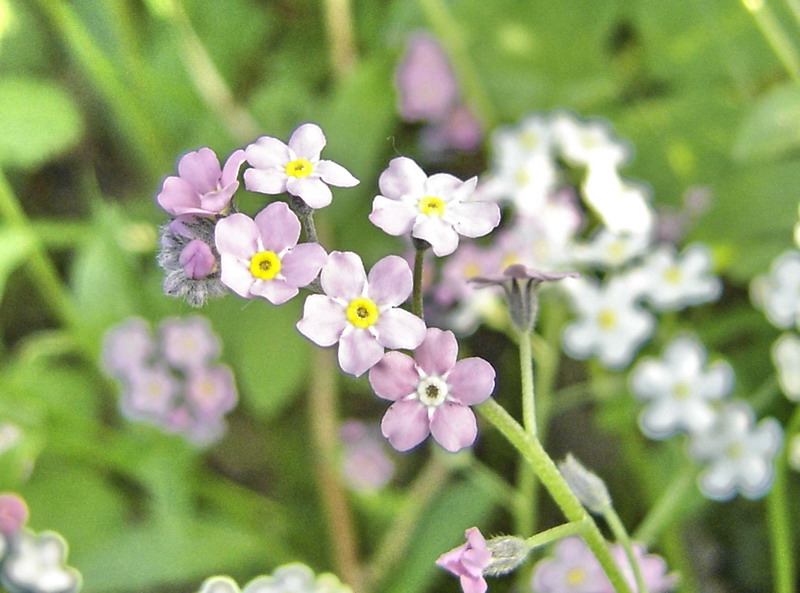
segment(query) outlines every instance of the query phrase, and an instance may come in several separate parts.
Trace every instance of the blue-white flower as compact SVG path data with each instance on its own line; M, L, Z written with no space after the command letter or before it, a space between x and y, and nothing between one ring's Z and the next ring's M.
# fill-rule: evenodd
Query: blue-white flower
M800 320L800 251L792 250L784 253L774 260L767 275L756 277L751 284L751 297L754 303L763 310L770 322L777 327L783 329L789 329L796 326Z
M716 300L720 296L722 288L719 278L711 274L712 262L711 252L706 246L698 243L688 246L679 256L673 247L665 245L660 246L649 254L639 271L643 278L642 285L645 299L658 311L671 311Z

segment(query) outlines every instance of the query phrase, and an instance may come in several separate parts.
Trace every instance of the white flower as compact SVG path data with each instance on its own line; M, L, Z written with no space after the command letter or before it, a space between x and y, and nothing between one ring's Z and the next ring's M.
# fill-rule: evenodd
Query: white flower
M574 260L581 264L599 268L619 268L645 252L649 246L651 238L649 233L633 232L614 232L604 227L597 230L588 242L573 245L571 252Z
M623 179L615 169L598 167L589 170L582 186L582 191L585 201L597 214L609 229L616 232L627 232L651 234L655 226L655 212L650 203L650 191L646 186Z
M782 445L782 429L778 421L773 418L764 419L754 427L754 412L748 404L742 401L729 404L720 412L713 426L707 431L694 434L691 440L689 449L691 456L700 461L708 462L708 466L699 477L699 487L707 497L716 500L729 500L738 492L748 499L757 499L768 492L774 476L773 461Z
M791 400L800 402L800 337L794 334L786 333L777 339L771 350L772 359L777 371L779 383L785 395Z
M668 311L679 310L690 305L696 305L716 300L720 296L722 288L719 278L711 275L712 257L709 249L701 244L694 244L687 247L679 257L672 246L662 245L650 253L638 271L643 275L644 296L657 311Z
M571 164L590 168L618 168L629 160L632 152L630 146L616 137L610 125L605 121L600 119L582 120L570 112L562 111L554 114L553 118L552 129L554 140L565 160Z
M2 574L9 589L34 593L73 593L79 590L81 585L81 576L76 570L66 565L67 545L61 536L53 532L44 532L37 535L29 531L22 529L12 540L9 553L4 562Z
M722 360L706 366L706 352L702 345L692 336L682 336L673 340L666 348L662 360L647 358L638 363L630 376L630 387L637 397L650 402L640 415L639 422L644 433L650 438L661 439L669 437L681 430L695 432L708 429L714 422L717 413L712 402L721 400L731 392L734 380L733 368Z
M636 305L637 290L627 276L617 276L601 287L592 281L581 279L567 279L562 283L569 291L574 310L580 317L565 328L563 335L563 347L567 354L575 358L584 359L596 354L603 366L619 370L629 364L639 346L651 335L655 325L653 316Z
M325 573L315 577L314 572L307 566L301 563L291 563L277 568L270 576L260 576L251 581L241 589L241 593L352 593L352 589L340 582L338 578L331 574ZM225 576L215 576L207 579L201 587L199 593L240 593L240 588L232 578Z
M784 253L773 261L768 275L756 277L751 284L751 298L756 305L763 309L768 319L777 327L783 329L790 329L800 321L800 251L792 250Z

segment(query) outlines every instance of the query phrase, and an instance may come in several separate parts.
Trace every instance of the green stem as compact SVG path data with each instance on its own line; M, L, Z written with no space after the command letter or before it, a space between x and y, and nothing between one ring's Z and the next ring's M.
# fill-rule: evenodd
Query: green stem
M518 452L532 465L537 476L548 491L569 522L587 522L588 526L582 534L586 543L600 563L613 586L621 593L633 593L616 563L598 527L569 488L552 460L544 450L538 440L534 439L492 397L491 398L475 407L480 414L501 433Z
M740 0L753 17L762 33L789 75L796 81L800 81L800 59L791 41L770 7L764 0Z
M531 550L541 547L555 541L574 535L582 534L588 524L584 521L574 521L557 526L536 534L530 537L525 540Z
M632 543L629 535L613 506L608 506L603 513L603 516L618 542L622 545L629 563L632 569L637 586L638 593L648 593L648 589L642 574L639 562L634 552Z
M424 320L423 293L424 256L427 249L427 243L426 246L417 246L415 254L415 261L413 277L413 288L412 311L415 315Z
M649 547L657 540L659 536L677 517L687 495L693 490L696 473L695 471L683 472L670 483L669 487L650 508L647 514L633 534L633 539Z
M330 54L331 65L334 76L338 82L342 82L354 70L357 60L354 30L351 13L352 8L349 0L324 0L326 29L331 49Z
M531 342L530 335L526 332L520 332L519 337L519 350L521 374L522 404L523 426L532 439L537 439L537 431L534 388L533 376Z

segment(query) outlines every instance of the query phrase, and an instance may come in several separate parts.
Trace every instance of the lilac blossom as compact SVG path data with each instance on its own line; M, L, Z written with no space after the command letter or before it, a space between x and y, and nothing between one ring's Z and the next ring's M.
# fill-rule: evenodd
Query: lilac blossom
M375 491L384 487L391 479L395 472L395 463L387 453L385 442L381 439L376 425L371 425L355 420L349 420L341 425L340 434L343 445L342 458L342 473L347 484L355 490L365 492Z
M453 333L429 327L424 341L414 352L413 358L400 352L388 352L369 372L369 382L378 396L394 402L387 411L382 421L382 432L396 450L405 451L417 446L431 434L438 443L451 453L472 445L477 435L476 417L469 406L483 402L490 397L495 385L495 371L486 360L474 357L456 361L459 346Z
M218 357L220 353L220 343L218 338L214 335L208 322L205 318L198 316L192 316L185 318L171 318L162 322L159 328L161 343L161 351L165 359L172 367L186 371L197 368L202 368Z
M436 564L460 578L463 593L486 593L487 585L483 575L484 569L491 563L492 555L487 546L486 540L477 527L473 527L465 531L466 543L444 554L437 559Z
M187 215L212 216L225 212L229 207L232 198L239 186L237 179L239 170L245 159L245 151L239 150L232 153L222 169L214 151L209 148L201 148L200 150L188 153L181 158L178 167L179 176L171 176L167 177L157 198L158 202L164 210L175 216Z
M635 559L640 569L643 582L649 593L667 593L676 587L678 580L678 575L674 573L668 573L668 567L666 562L662 557L655 554L648 554L646 548L641 544L633 542L632 546ZM615 561L620 568L628 584L633 591L637 591L635 575L624 547L618 544L611 547L611 551ZM616 593L616 590L606 578L607 587L601 590L597 593Z
M602 591L607 579L603 570L593 553L579 537L568 537L557 542L554 546L553 555L540 561L535 565L532 582L533 590L537 593L598 593Z
M149 324L143 319L134 317L116 326L105 334L103 348L103 366L108 373L121 380L126 379L137 372L147 364L147 360L155 350L155 342L152 336Z
M472 200L477 183L476 177L464 182L451 175L443 173L428 176L411 158L397 157L391 161L389 167L380 175L379 184L382 194L375 197L372 212L369 217L372 222L390 235L399 236L409 234L413 237L428 242L437 256L449 255L455 251L459 241L459 236L476 237L486 235L500 223L500 210L495 203Z
M228 367L223 365L216 365L209 368L202 368L195 370L186 377L186 402L201 418L217 418L234 408L237 401L237 393L232 373Z
M287 144L276 138L269 136L263 136L245 149L248 163L254 168L245 170L244 177L247 190L268 194L278 194L287 192L302 199L310 208L318 209L329 205L332 200L332 192L328 186L351 187L360 183L345 168L330 160L320 160L320 154L326 143L326 139L320 127L312 123L302 125L295 130Z
M399 95L399 112L405 121L418 121L422 120L443 121L457 101L459 92L458 85L445 53L435 38L426 33L418 32L409 36L404 54L397 69L395 81Z
M319 276L324 295L309 295L305 302L303 318L297 323L298 330L318 346L327 347L339 343L338 358L342 371L359 377L382 358L385 348L415 349L425 338L425 324L420 318L398 307L410 296L413 282L411 270L407 262L398 256L388 256L376 263L367 277L360 257L356 253L333 251Z
M300 287L305 286L314 280L327 259L324 249L317 243L297 243L301 229L300 221L284 202L274 202L261 211L254 220L243 214L234 214L219 221L216 228L216 245L221 255L221 281L236 293L245 298L262 297L275 305L280 305L297 295Z
M195 280L207 277L216 271L218 262L210 246L203 241L198 239L193 239L186 244L181 251L178 260L184 271L187 278Z
M27 505L23 499L17 495L12 493L2 493L0 496L0 536L12 536L20 530L27 522L29 513Z
M179 393L180 382L165 365L160 364L140 369L129 378L129 388L125 393L122 401L123 411L133 420L157 421L171 409Z

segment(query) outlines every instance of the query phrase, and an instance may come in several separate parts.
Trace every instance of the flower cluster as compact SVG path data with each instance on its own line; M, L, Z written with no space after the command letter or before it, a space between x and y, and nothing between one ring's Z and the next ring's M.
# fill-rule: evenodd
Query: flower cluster
M24 501L15 494L5 493L0 495L0 584L11 593L78 593L83 582L80 573L66 564L67 552L67 544L61 536L53 532L34 533L25 527L28 517L28 508Z
M278 567L269 575L260 576L252 580L240 589L236 582L229 577L223 576L210 577L203 582L198 593L352 593L352 589L348 586L341 583L335 575L328 573L317 575L305 564L293 563Z
M144 319L132 318L113 328L106 334L103 354L106 371L123 385L123 391L120 400L120 409L128 419L153 424L170 433L179 434L199 445L209 444L220 438L225 430L224 415L235 407L238 397L232 373L228 367L217 362L220 351L220 343L205 319L197 315L183 319L167 319L160 324L154 338L149 324Z

